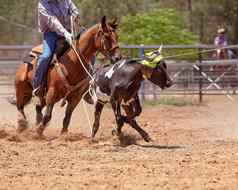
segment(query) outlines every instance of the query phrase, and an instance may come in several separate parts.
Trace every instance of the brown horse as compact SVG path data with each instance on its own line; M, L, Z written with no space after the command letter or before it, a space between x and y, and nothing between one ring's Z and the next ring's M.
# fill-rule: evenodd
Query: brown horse
M116 22L108 23L105 16L101 19L101 22L88 29L80 38L75 41L75 46L70 47L58 60L54 67L50 67L47 75L45 92L39 97L39 101L36 106L36 124L38 125L37 130L38 135L42 135L47 124L51 119L54 104L63 98L67 101L67 105L61 133L67 133L72 113L80 101L83 95L88 89L90 80L88 73L85 69L89 70L89 65L96 52L100 52L105 56L114 60L121 58L119 47L117 43L117 38L116 29L117 25ZM20 65L20 66L16 72L15 84L16 96L16 104L18 112L18 118L17 122L18 126L17 131L21 132L27 128L27 119L24 112L24 107L32 99L32 79L37 59L37 57L31 62L33 67L25 63ZM46 105L46 110L43 116L42 110ZM61 68L61 72L57 72L57 66ZM66 73L62 78L62 73Z

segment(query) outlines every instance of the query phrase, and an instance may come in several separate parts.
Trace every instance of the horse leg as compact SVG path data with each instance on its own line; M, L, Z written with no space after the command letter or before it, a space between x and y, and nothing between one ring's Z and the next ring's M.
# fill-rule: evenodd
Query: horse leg
M51 120L53 108L54 106L54 104L51 104L46 106L46 110L42 120L38 127L36 131L39 136L42 136L45 129L49 121Z
M16 87L16 104L18 112L17 123L17 132L20 133L27 129L28 125L27 119L24 112L24 108L26 104L28 104L32 97L32 89L29 83L26 82L28 81L20 81L16 80L15 89Z
M66 109L65 116L63 120L63 127L61 131L61 134L64 134L68 132L68 128L71 118L73 112L77 105L79 101L77 103L69 102L68 103Z
M104 104L103 104L99 102L97 102L95 107L94 118L95 116L94 121L92 132L91 137L94 138L98 130L100 124L100 120L102 109L103 111Z
M27 119L24 112L24 108L23 107L21 108L16 108L18 109L17 124L17 133L20 133L27 129L28 125Z
M43 118L42 110L45 106L46 104L44 98L39 98L39 100L36 105L35 107L36 113L36 126L38 126L42 120Z
M63 122L63 127L61 131L61 134L67 133L68 131L68 127L70 123L71 117L74 110L82 98L82 97L84 93L87 89L88 88L88 84L86 82L81 88L82 91L78 94L77 95L70 98L70 100L68 100L68 103L66 109L65 116Z

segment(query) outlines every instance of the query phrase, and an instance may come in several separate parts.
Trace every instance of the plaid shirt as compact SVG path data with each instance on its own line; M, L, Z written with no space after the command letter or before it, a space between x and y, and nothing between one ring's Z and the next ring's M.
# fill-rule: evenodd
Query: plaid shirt
M45 32L56 32L58 35L63 36L66 31L66 29L69 33L71 29L71 22L70 18L72 14L74 16L79 15L79 11L71 0L39 0L38 7L38 22L40 31L44 33Z
M214 40L214 44L217 45L227 46L228 44L227 40L226 40L225 36L217 36Z

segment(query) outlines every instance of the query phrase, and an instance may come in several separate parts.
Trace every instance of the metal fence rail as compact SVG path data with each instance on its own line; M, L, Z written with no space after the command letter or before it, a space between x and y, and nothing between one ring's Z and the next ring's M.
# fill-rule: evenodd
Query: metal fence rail
M171 88L161 91L159 88L148 82L143 83L140 93L141 97L148 98L157 98L161 95L199 95L201 100L203 95L225 95L231 99L231 94L236 93L238 84L238 70L237 68L238 60L203 60L202 55L198 56L200 51L209 49L211 50L217 48L217 46L209 45L164 45L164 50L177 50L184 51L188 49L195 49L195 58L197 55L197 60L177 60L175 59L167 61L170 74L172 77L175 83ZM13 85L14 83L14 74L16 69L19 65L22 58L33 46L6 46L0 45L0 96L14 93ZM147 49L155 49L161 47L158 45L151 45L149 46L137 45L121 46L122 51L126 51L129 57L135 54L139 56ZM238 45L228 46L233 49L238 50Z

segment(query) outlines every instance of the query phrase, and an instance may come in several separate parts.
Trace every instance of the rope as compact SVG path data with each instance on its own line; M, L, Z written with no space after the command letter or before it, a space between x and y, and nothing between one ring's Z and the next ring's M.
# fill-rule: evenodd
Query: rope
M81 58L76 49L74 45L72 44L71 46L77 56L77 57L81 64L83 68L88 75L91 79L92 80L94 81L94 77L93 77L85 66Z
M90 119L88 109L87 109L85 101L83 101L84 112L85 112L88 122L90 128L91 136L93 132L93 128L92 123ZM84 94L83 97L84 99L85 95L90 91L88 89Z
M79 54L77 50L76 49L75 44L77 43L73 43L72 45L71 43L71 46L77 57L80 63L87 74L90 78L91 80L89 89L84 93L82 97L84 98L88 92L93 99L95 105L97 99L98 99L96 94L94 90L92 93L90 89L91 87L95 82L95 81L94 77L91 74L86 67ZM93 128L92 123L90 119L88 109L87 109L85 101L83 101L84 112L85 112L88 122L91 132L91 136L93 132ZM74 38L73 36L73 42L75 39L75 34L76 30L75 23L74 24L73 19L71 15L71 25L72 23L71 27L73 34ZM85 61L85 58L84 59Z
M81 64L83 68L88 75L91 79L93 82L94 80L94 78L85 66L77 50L76 49L74 42L72 45L71 43L71 46L77 56L77 57ZM71 31L73 35L73 41L75 41L75 28L76 30L75 23L72 15L71 17L71 30L73 31Z
M185 53L174 55L162 57L165 59L168 59L180 57L190 55L200 54L212 52L218 50L228 49L234 46L231 45L229 46L223 47L211 49L207 50L199 51L195 53L195 52Z

